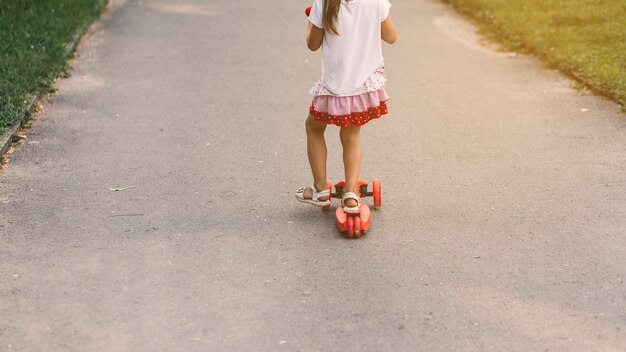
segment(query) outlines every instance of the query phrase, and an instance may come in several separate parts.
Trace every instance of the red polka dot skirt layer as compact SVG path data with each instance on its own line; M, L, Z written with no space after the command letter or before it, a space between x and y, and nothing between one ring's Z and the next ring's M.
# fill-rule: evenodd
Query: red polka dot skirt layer
M386 102L381 102L379 106L372 108L368 108L368 110L364 112L355 112L348 115L336 116L321 112L315 112L313 104L310 108L310 112L314 115L315 120L342 127L346 127L350 125L361 126L373 119L378 118L388 113Z
M378 118L388 113L387 101L390 100L383 87L376 91L364 93L360 95L341 97L326 95L316 96L310 108L310 112L316 120L329 124L333 124L342 127L346 127L351 125L362 126L373 119Z

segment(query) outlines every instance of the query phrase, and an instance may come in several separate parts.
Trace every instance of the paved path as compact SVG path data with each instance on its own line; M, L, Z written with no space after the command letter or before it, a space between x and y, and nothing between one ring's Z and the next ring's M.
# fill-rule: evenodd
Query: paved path
M306 1L165 0L118 2L80 52L72 77L59 83L59 90L28 134L29 143L18 147L0 182L0 351L479 351L624 351L626 344L626 120L615 104L574 91L571 82L528 58L497 53L480 45L470 26L441 4L424 0L395 0L393 10L401 36L396 46L385 48L391 115L368 125L363 134L365 148L364 179L382 178L385 208L374 214L372 231L362 240L346 240L334 230L332 216L295 202L292 191L308 180L303 123L309 102L308 89L319 75L319 53L309 53L303 43ZM339 143L336 129L329 129L331 177L341 178Z

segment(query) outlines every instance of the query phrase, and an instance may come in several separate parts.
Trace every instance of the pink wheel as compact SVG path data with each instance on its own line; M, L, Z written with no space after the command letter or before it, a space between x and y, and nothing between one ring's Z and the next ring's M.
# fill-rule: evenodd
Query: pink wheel
M360 238L361 236L361 220L359 216L353 218L354 226L354 234L356 238Z
M346 220L347 222L347 234L349 238L354 238L355 233L354 222L354 217L348 216Z
M330 192L329 191L329 196L328 200L331 201L332 199L332 182L329 180L328 179L326 185ZM322 207L323 210L328 210L330 209L330 205Z
M374 179L372 183L373 191L373 195L374 207L375 209L379 209L382 205L382 193L381 184L379 179Z

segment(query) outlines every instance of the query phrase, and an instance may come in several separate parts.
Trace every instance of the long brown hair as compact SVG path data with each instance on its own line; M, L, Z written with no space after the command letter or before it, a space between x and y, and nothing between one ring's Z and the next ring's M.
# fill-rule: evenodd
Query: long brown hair
M341 0L324 0L323 22L324 28L328 33L338 35L338 32L336 28L336 23L338 20L338 15L341 4Z

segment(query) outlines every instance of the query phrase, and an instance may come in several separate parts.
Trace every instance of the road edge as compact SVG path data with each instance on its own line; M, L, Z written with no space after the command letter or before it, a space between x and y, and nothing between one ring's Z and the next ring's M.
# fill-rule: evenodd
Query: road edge
M0 137L0 167L7 161L5 154L9 150L13 143L17 142L21 139L18 133L26 124L26 123L32 119L33 115L37 113L40 103L44 98L55 93L41 92L32 97L29 103L26 112L20 121L13 125L6 128L5 132ZM67 57L67 63L69 63L75 58L82 39L94 29L94 27L110 9L111 0L104 0L103 9L99 17L87 23L77 31L73 38L66 46L65 53ZM67 66L67 71L71 70L71 66ZM63 73L58 77L63 77Z

